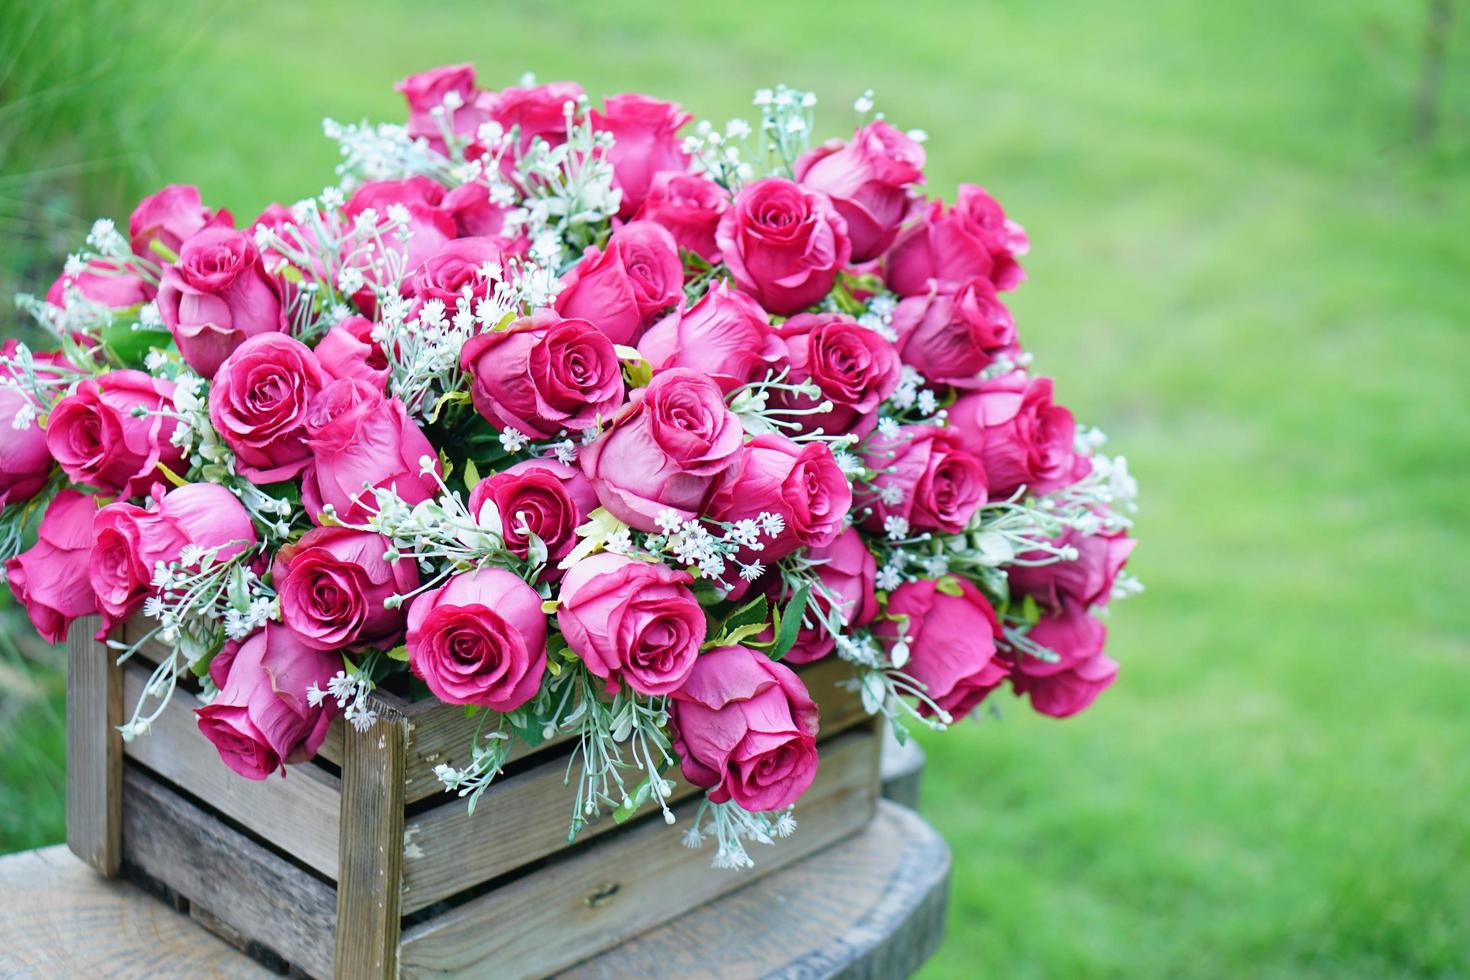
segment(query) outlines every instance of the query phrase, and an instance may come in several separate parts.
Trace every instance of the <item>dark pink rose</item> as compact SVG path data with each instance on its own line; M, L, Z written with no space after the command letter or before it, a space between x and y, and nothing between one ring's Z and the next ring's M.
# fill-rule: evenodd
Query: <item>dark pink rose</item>
M22 503L32 498L45 486L52 469L52 457L47 444L47 433L42 428L38 417L40 410L28 394L19 387L8 383L4 370L0 368L0 437L0 499L0 507Z
M475 70L471 63L439 67L407 77L396 84L395 89L404 96L409 109L408 134L413 139L424 138L437 152L444 153L446 149L443 134L444 127L460 138L472 139L479 126L490 118L489 109L494 99L494 93L482 91L475 87ZM443 112L443 124L434 114L438 108Z
M316 355L299 341L280 333L267 333L247 340L221 363L209 391L210 420L224 442L236 455L236 472L258 485L295 478L311 462L312 453L305 443L305 421L310 403L330 378L322 371Z
M210 675L220 692L211 703L195 710L199 729L215 746L223 762L235 772L250 779L263 780L283 765L309 761L319 750L337 710L335 699L327 697L312 705L309 689L325 690L330 680L343 666L338 652L312 649L288 629L271 622L241 642L231 641L211 660Z
M64 488L48 505L40 524L36 544L5 562L5 574L14 597L24 608L40 636L49 644L63 643L74 619L97 612L96 598L88 579L93 545L93 525L98 509L96 498Z
M1120 531L1104 534L1083 535L1069 527L1062 535L1051 542L1058 547L1071 547L1077 550L1077 559L1041 565L1011 565L1006 570L1011 594L1033 596L1046 610L1059 610L1068 602L1085 609L1108 604L1114 584L1136 542ZM1047 557L1044 552L1032 551L1017 556L1022 560L1039 561Z
M268 273L254 242L245 233L229 228L210 227L194 235L181 244L178 262L165 268L158 296L158 309L164 323L172 333L184 361L204 378L211 378L222 361L246 339L263 333L282 331L288 326L280 283Z
M770 434L758 436L741 447L738 466L713 496L709 505L709 517L730 524L768 512L783 517L784 527L778 536L761 535L761 549L743 549L739 559L748 563L756 558L768 565L801 547L828 545L842 532L842 523L852 504L851 486L824 442L797 443L782 435Z
M711 263L720 261L720 252L715 236L720 219L730 205L728 191L706 177L666 170L654 175L637 217L639 221L651 221L664 227L670 232L679 248L689 250Z
M971 582L951 575L942 586L934 581L905 582L890 594L885 615L874 629L896 660L902 660L900 642L907 648L907 660L900 669L920 686L919 710L926 716L937 716L936 705L955 720L963 718L1007 677L1006 663L997 654L996 640L1003 634L993 607Z
M403 180L368 182L358 188L344 206L344 215L351 221L370 208L376 212L380 228L390 219L389 210L395 205L402 205L407 213L410 236L407 242L400 242L396 232L384 231L382 238L387 248L402 256L405 273L412 274L427 259L435 254L458 234L454 218L441 207L446 194L443 186L424 176L415 176ZM365 275L372 270L364 268Z
M862 525L873 534L885 533L885 520L891 516L906 520L909 532L934 531L953 534L962 531L978 508L988 500L986 473L978 457L965 450L959 436L951 429L928 425L907 425L891 438L877 435L870 440L864 455L865 465L879 473L872 481L876 492L862 502L872 508Z
M633 345L659 314L683 298L683 270L674 239L668 231L652 222L633 222L615 230L605 249L589 248L580 262L562 278L565 286L556 299L556 310L565 317L585 319L595 324L616 344Z
M760 306L750 297L732 290L722 282L716 282L690 310L677 309L652 326L638 343L638 349L656 372L672 368L686 368L711 377L727 390L766 377L786 355L785 347Z
M879 611L875 587L876 561L856 529L848 528L828 545L810 547L801 556L814 565L818 581L809 594L809 605L823 617L834 617L846 630L870 624ZM782 660L787 663L802 664L816 661L828 655L835 648L835 638L829 630L818 625L814 616L808 613L793 645ZM775 601L782 609L790 595L784 590ZM769 631L763 637L769 639L771 635Z
M1024 272L1015 258L1027 252L1029 244L1022 227L1005 217L1003 210L981 187L962 183L954 207L946 211L940 201L931 202L922 218L901 233L884 259L886 281L892 290L902 296L926 294L932 281L944 286L956 285L977 276L987 276L998 290L1010 290L1024 280Z
M992 497L1002 500L1024 486L1028 493L1039 496L1073 484L1091 471L1090 459L1075 450L1075 422L1070 411L1052 401L1052 378L1030 377L1019 371L984 382L973 392L962 396L949 410L949 422L966 447L982 460Z
M312 402L305 419L306 441L314 460L303 476L302 500L314 520L329 503L342 521L360 522L377 509L371 489L391 489L410 506L437 495L439 484L422 470L421 460L428 457L436 474L439 470L437 453L397 398L389 398L366 381L350 378L330 381Z
M815 777L818 759L815 741L818 725L818 709L795 672L743 646L728 646L704 652L682 687L671 696L674 743L685 779L707 789L707 799L718 804L732 799L749 812L766 812L790 806L806 791Z
M604 112L591 111L594 129L612 133L615 141L606 154L614 169L614 186L623 193L618 217L626 219L635 214L643 203L655 175L664 171L684 171L688 165L688 155L682 151L676 131L694 118L677 104L637 94L623 94L606 98Z
M504 569L489 568L453 576L443 587L421 594L408 611L407 647L411 668L441 701L452 704L473 704L504 712L520 707L537 694L545 670L547 622L536 590Z
M517 152L523 156L535 140L540 139L555 148L566 141L569 103L572 115L576 114L578 101L585 95L582 87L575 82L561 81L526 88L508 87L500 91L493 99L490 110L492 118L510 132L514 127L518 132Z
M785 321L778 330L786 345L791 372L787 380L792 384L811 379L821 390L823 400L833 403L829 412L793 417L807 434L819 429L828 434L849 433L865 437L875 426L878 406L898 387L902 366L891 342L843 314L800 314ZM783 399L790 407L817 408L820 401L802 396Z
M597 440L582 450L580 459L603 507L632 527L651 532L661 511L671 509L686 521L702 513L709 497L737 460L744 439L740 421L726 406L720 389L714 381L684 369L672 369L656 375L647 387L634 392L630 403L611 423Z
M1106 628L1098 618L1089 615L1079 604L1068 602L1059 611L1044 616L1025 634L1029 641L1057 655L1056 661L1048 661L1018 650L1010 651L1012 685L1017 693L1029 695L1033 708L1040 713L1059 718L1068 717L1086 708L1117 678L1118 665L1102 652L1106 637Z
M924 150L921 145L880 119L856 130L851 142L832 141L808 151L796 161L795 177L802 185L826 193L845 222L852 242L852 261L865 262L878 257L890 245L915 202L910 188L923 181Z
M177 256L184 241L207 227L233 227L233 217L226 209L214 212L203 206L198 188L187 185L169 185L140 201L129 217L129 231L133 253L156 263L161 257L150 245L155 241Z
M436 299L442 301L448 316L452 316L460 299L467 300L472 310L476 302L491 293L500 274L503 254L497 241L487 238L461 238L449 242L424 261L405 284L405 292L421 301Z
M546 547L548 554L543 578L552 579L561 575L556 564L578 544L576 528L585 523L588 515L598 504L596 495L586 477L578 470L554 460L531 460L518 463L492 476L480 480L471 491L468 504L469 512L483 524L487 520L482 515L487 504L493 504L500 524L506 549L522 558L528 557L530 543L527 532L536 535Z
M852 252L845 223L825 194L805 189L785 178L761 179L745 186L722 217L716 231L722 256L740 289L752 295L766 310L779 315L793 315L821 300L831 289L837 273L849 260Z
M321 367L332 379L354 378L365 381L379 390L384 390L390 373L386 357L380 345L372 337L374 324L365 317L354 315L345 318L325 334L314 352Z
M403 636L405 611L386 605L391 596L409 594L421 581L413 558L386 559L392 543L377 533L340 527L317 527L276 553L272 579L280 599L281 619L305 645L318 649L334 650L357 645L392 647Z
M132 497L145 495L154 484L165 482L157 466L162 465L182 476L184 458L182 450L171 442L177 422L163 413L173 412L174 383L134 370L113 370L95 379L82 380L72 394L60 400L48 419L46 436L49 452L73 482L89 486L108 496ZM135 408L150 413L140 417L134 414Z
M441 203L441 209L452 217L459 237L480 237L500 240L509 208L495 203L491 200L488 185L477 182L470 182L451 189L444 197Z
M59 308L66 308L66 291L73 286L84 299L114 309L125 309L141 306L153 298L157 291L151 284L139 277L131 266L120 267L114 262L94 258L75 276L63 274L54 281L46 295L47 302Z
M609 693L618 690L623 683L645 696L674 693L689 677L707 633L706 617L690 588L692 576L660 563L653 563L602 552L575 562L565 575L559 591L558 624L568 644L593 674L606 680Z
M505 329L478 334L462 345L461 365L469 376L473 403L482 416L501 429L512 428L534 438L553 438L563 431L581 432L612 416L623 403L624 387L621 366L610 340L591 323L582 319L563 319L548 309L513 322Z
M981 372L1003 354L1010 356L1019 353L1014 322L1009 310L998 298L989 278L977 277L965 282L952 292L930 292L901 300L894 313L892 324L898 335L898 349L903 361L916 369L930 382L968 389L979 387Z

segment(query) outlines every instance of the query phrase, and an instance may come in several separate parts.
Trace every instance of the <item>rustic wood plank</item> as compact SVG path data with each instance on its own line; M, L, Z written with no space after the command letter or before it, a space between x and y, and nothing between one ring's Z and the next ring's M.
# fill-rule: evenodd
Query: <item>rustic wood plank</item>
M557 970L648 929L824 847L866 825L873 815L877 796L878 735L871 727L833 740L825 749L817 779L798 807L800 828L793 838L758 849L756 871L719 873L710 867L710 850L692 851L678 846L678 830L650 820L615 838L597 842L572 857L413 928L404 935L400 959L405 977L456 976L538 977ZM693 819L694 801L680 807L683 819Z
M349 980L397 978L404 851L404 786L408 734L405 719L398 713L383 709L376 723L365 731L345 728L340 817L341 821L335 976Z
M201 908L244 940L260 944L317 978L331 977L336 900L334 889L238 832L145 773L129 766L124 775L124 857L127 865L190 900L194 912Z
M173 701L154 723L150 733L125 744L125 754L326 876L335 879L338 872L338 830L341 787L339 778L310 764L288 767L288 774L254 782L235 773L222 763L215 748L199 731L192 709L200 705L195 695L181 689L174 692ZM139 696L149 676L149 670L140 664L125 663L123 688L129 704Z
M919 807L921 779L925 761L924 751L912 734L902 745L893 734L890 726L883 727L884 739L881 766L882 794L885 798L917 811Z
M117 729L122 719L122 687L116 666L106 646L94 638L101 625L98 616L88 616L73 622L68 641L66 768L66 807L67 843L73 853L104 875L116 875L121 855L121 775L122 741Z

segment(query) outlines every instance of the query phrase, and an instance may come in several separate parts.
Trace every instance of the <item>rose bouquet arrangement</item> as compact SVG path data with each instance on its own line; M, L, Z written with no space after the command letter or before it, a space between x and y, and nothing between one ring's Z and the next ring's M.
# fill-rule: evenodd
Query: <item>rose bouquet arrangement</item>
M257 780L314 755L336 716L364 731L376 722L367 695L378 686L466 707L479 733L436 773L472 806L520 743L571 734L571 833L599 815L667 803L679 778L706 791L685 842L717 838L716 865L748 865L745 843L784 836L819 764L820 711L794 666L839 657L868 711L904 725L949 726L1005 687L1057 718L1085 709L1116 677L1100 613L1138 585L1123 572L1135 489L1123 459L1103 454L1101 433L1079 429L1022 346L1002 295L1022 282L1026 234L980 186L962 185L952 205L924 197L924 134L896 129L862 96L851 138L812 145L814 97L782 87L756 93L754 122L697 123L677 105L641 95L614 95L597 107L570 81L483 90L466 64L404 79L406 124L325 124L342 153L336 181L316 196L239 223L188 186L169 186L138 203L124 230L100 220L47 295L17 301L56 341L46 352L9 340L0 351L0 548L9 585L43 637L58 643L76 618L100 613L104 635L130 619L148 627L109 644L119 659L165 650L121 736L142 739L179 683L201 692L198 725L233 771Z

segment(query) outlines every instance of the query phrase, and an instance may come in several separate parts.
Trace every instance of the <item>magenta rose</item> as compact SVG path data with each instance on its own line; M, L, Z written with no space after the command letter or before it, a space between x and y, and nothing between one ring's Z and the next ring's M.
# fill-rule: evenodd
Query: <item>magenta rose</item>
M473 181L448 190L441 203L441 209L453 218L459 238L474 237L490 238L500 242L503 250L514 250L503 239L507 213L512 209L492 201L488 185Z
M664 171L684 171L688 164L688 155L682 151L677 131L693 118L678 105L637 94L609 96L605 101L605 112L591 111L591 119L595 130L613 133L614 142L607 152L607 158L614 168L614 186L623 193L618 217L626 219L634 215L645 200L654 175Z
M362 184L345 204L343 213L351 221L370 208L376 212L379 227L388 222L391 208L400 204L407 213L409 240L401 243L396 232L385 231L382 236L387 247L402 257L405 273L412 274L425 261L456 236L457 230L453 217L441 208L446 193L443 186L424 176L416 176L401 180L369 182Z
M48 420L46 435L48 451L74 483L89 486L108 496L132 497L145 495L154 484L163 482L160 464L181 475L184 458L182 450L171 442L178 422L164 413L173 411L174 383L134 370L117 370L80 382L74 392L57 403ZM134 415L138 408L149 414Z
M94 520L98 512L96 498L65 488L49 503L39 526L36 544L5 562L5 574L12 592L43 639L52 645L64 642L71 624L75 619L97 612L96 598L90 585L88 571L92 556Z
M156 292L152 285L138 276L132 266L119 267L115 262L93 258L74 276L64 273L53 282L46 295L47 302L59 308L65 308L67 289L74 288L88 301L113 309L126 309L140 306L152 299Z
M342 521L358 522L377 509L372 489L391 489L410 506L436 496L439 486L434 478L423 473L421 460L428 457L436 474L440 470L436 451L397 398L390 398L367 382L353 378L330 381L312 401L305 420L306 444L314 459L303 475L302 498L313 520L330 504Z
M992 496L1001 500L1024 486L1029 494L1040 496L1070 485L1090 473L1091 461L1075 449L1075 422L1070 411L1052 401L1052 378L1030 377L1019 371L983 382L976 390L960 398L949 410L951 426L967 448L982 460Z
M718 804L732 800L750 812L779 810L794 803L814 781L818 760L815 741L818 725L818 708L793 670L743 646L727 646L702 653L684 685L672 695L672 722L675 752L680 756L682 774L693 784L707 788L707 799Z
M834 615L846 629L861 627L871 623L879 611L876 594L876 561L856 529L848 528L829 544L808 548L801 557L814 564L818 581L809 594L809 605L823 616ZM787 663L802 664L822 659L834 649L836 641L831 632L816 623L810 612L806 617L795 642L782 661ZM788 600L791 596L783 592L777 600L778 605ZM762 637L769 640L772 635L768 630Z
M142 199L129 217L129 231L132 249L135 255L157 262L161 258L151 246L155 240L169 252L177 255L183 242L207 227L233 227L233 216L225 209L215 212L203 206L199 190L190 185L168 185L154 194Z
M38 407L29 395L18 386L10 383L0 368L0 433L4 434L0 442L0 507L22 503L32 498L45 486L52 469L52 457L47 444L47 434L38 421Z
M204 378L211 378L222 361L246 339L267 332L283 331L288 325L280 284L269 274L252 239L236 229L211 227L195 234L181 245L178 262L165 268L157 303L163 322L172 333L184 361Z
M806 189L786 179L772 177L746 184L722 217L716 232L722 257L740 289L752 295L766 310L779 315L795 314L821 300L831 289L837 273L849 260L852 252L845 223L825 194Z
M550 579L561 575L556 563L574 548L578 541L575 531L598 504L596 495L586 477L578 470L554 460L531 460L518 463L477 483L470 493L468 509L482 524L487 522L482 515L487 504L494 504L506 549L522 558L528 557L530 541L527 533L536 535L547 548L547 559L543 578Z
M1088 707L1116 678L1119 665L1102 653L1107 631L1102 622L1077 604L1068 602L1058 611L1044 616L1025 634L1029 641L1057 655L1057 660L1048 661L1019 650L1010 651L1012 685L1018 694L1028 694L1033 708L1040 713L1058 718L1069 717Z
M617 690L624 683L639 693L652 696L670 694L684 684L694 667L708 629L704 613L690 588L692 576L660 563L653 563L602 552L574 563L565 575L559 590L558 624L568 644L593 674L606 680L609 693Z
M325 690L331 678L343 668L340 653L311 649L290 630L271 622L242 641L231 641L210 661L210 676L220 692L211 703L195 710L199 729L215 746L224 764L235 772L250 779L262 780L284 765L308 761L319 751L337 711L335 699L326 697L313 704L310 689Z
M657 223L639 221L626 224L613 233L605 249L589 248L580 262L562 277L566 287L557 295L556 310L565 317L585 319L597 325L615 344L634 344L659 314L683 298L683 268L673 236Z
M455 575L444 586L418 596L409 610L406 642L411 667L439 700L452 704L473 704L504 712L520 707L537 694L545 670L547 624L540 597L533 588L507 570L491 568Z
M414 559L401 557L391 562L385 557L393 545L377 533L338 527L319 527L307 532L301 539L280 549L273 565L273 584L279 596L282 622L306 645L316 649L333 650L356 645L392 647L404 633L405 611L386 605L391 596L409 594L421 581Z
M1069 602L1085 609L1106 604L1110 599L1113 586L1136 542L1120 531L1104 534L1083 535L1070 527L1051 543L1058 547L1073 547L1077 552L1077 559L1040 565L1012 565L1005 569L1012 594L1033 596L1044 609L1056 611ZM1039 561L1047 557L1043 551L1021 553L1018 558L1022 560Z
M997 654L996 640L1003 634L997 616L987 600L970 581L951 576L943 584L932 581L906 582L890 593L885 616L874 629L897 662L903 660L902 650L906 648L907 658L900 669L920 686L919 710L926 716L937 716L936 705L956 721L966 716L1008 676L1005 662Z
M977 277L965 282L952 292L930 292L901 300L894 313L892 324L898 335L898 349L904 363L911 365L931 382L972 390L981 384L980 373L1003 354L1012 356L1019 352L1014 323L1010 312L997 296L989 278Z
M988 277L999 291L1013 289L1024 279L1024 272L1016 259L1028 251L1028 240L1020 225L1006 218L999 204L977 185L961 184L954 207L946 211L940 201L931 202L921 219L901 233L884 259L886 281L893 291L904 297L926 293L932 280L943 286L957 285L977 276Z
M759 537L760 549L742 549L740 560L747 562L757 559L768 565L801 547L830 544L842 531L843 520L852 506L851 487L825 442L798 443L778 434L759 435L741 447L738 466L709 501L709 517L730 524L768 512L783 518L784 529L774 537L764 534Z
M795 177L803 186L826 193L845 222L852 244L852 262L865 262L880 256L893 240L915 203L911 188L923 180L924 151L921 145L880 119L855 131L851 142L833 141L805 152L795 163Z
M656 371L672 368L686 368L710 376L728 390L765 377L785 356L785 346L771 326L765 313L753 299L731 289L722 282L716 282L690 310L677 309L651 327L638 343L638 350Z
M719 261L720 253L716 238L716 231L721 217L728 208L730 200L727 190L706 177L667 170L654 174L642 205L636 216L638 220L658 223L669 231L680 249L687 249L713 264Z
M876 492L865 502L872 508L862 525L874 534L883 534L888 517L902 518L910 532L933 531L952 534L961 532L979 507L987 501L986 471L977 457L964 449L960 438L952 429L929 425L904 425L894 437L873 436L864 454L864 465L878 472L872 481Z
M624 387L621 366L611 340L593 324L584 319L563 319L551 310L539 310L503 329L477 334L461 348L461 366L470 377L470 393L479 414L501 429L512 428L534 438L552 438L564 431L581 432L612 416L623 403Z
M489 111L494 99L494 93L482 91L475 87L475 70L471 63L439 67L407 77L396 84L394 89L404 96L409 109L408 134L413 139L424 139L438 152L443 153L447 150L443 136L444 127L460 138L471 139L481 124L490 118ZM436 108L443 112L443 125L435 115Z
M280 333L268 333L247 340L220 365L209 391L209 413L212 424L226 445L236 454L236 472L258 485L295 478L309 465L313 454L306 444L305 421L311 400L330 380L322 370L316 355L299 341Z
M390 374L386 356L381 347L372 337L374 324L365 317L354 315L345 318L324 335L314 352L321 367L326 374L335 379L354 378L365 381L380 390L384 390Z
M729 469L736 464L744 440L740 420L726 407L720 387L713 381L689 370L673 369L657 374L646 388L634 391L630 404L616 416L595 442L581 450L580 461L604 508L634 528L652 532L659 514L669 508L686 521L702 513L708 500Z
M539 139L554 147L565 142L568 123L567 107L570 102L574 116L579 101L585 95L581 86L573 82L559 81L531 87L507 87L494 96L490 109L491 117L509 132L514 128L518 133L517 154L524 155L535 140Z
M810 433L819 429L828 434L849 433L865 437L875 426L878 406L898 387L902 366L891 342L843 314L820 313L795 315L783 323L778 331L786 346L791 371L787 381L794 383L810 380L820 388L823 400L832 402L831 411L792 418L803 426L800 431ZM819 406L818 399L796 396L784 399L788 406L811 409Z
M491 294L497 279L486 273L495 272L497 277L504 257L498 241L488 238L461 238L449 242L424 261L405 284L406 292L421 301L436 299L443 303L448 315L452 316L460 299L465 299L473 310L475 302Z

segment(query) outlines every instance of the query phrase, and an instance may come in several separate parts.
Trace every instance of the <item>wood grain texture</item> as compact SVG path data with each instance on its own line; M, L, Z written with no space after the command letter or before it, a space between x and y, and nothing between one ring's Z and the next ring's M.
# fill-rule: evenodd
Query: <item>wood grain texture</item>
M224 765L214 747L198 729L193 709L199 705L197 697L179 688L172 696L173 701L154 723L149 734L125 744L125 754L331 879L338 874L338 832L341 786L337 777L313 765L288 766L285 774L259 781L243 778ZM130 702L139 695L150 674L144 666L129 662L123 666L125 696Z
M189 900L195 919L217 920L241 939L259 943L316 978L331 977L336 899L334 889L244 836L131 765L124 774L124 860L130 872L139 871Z
M882 795L886 798L915 811L919 809L921 781L925 760L923 749L911 735L905 743L900 744L889 726L885 725L881 765Z
M122 740L117 730L122 714L122 689L117 668L106 645L94 639L101 622L95 615L73 621L68 640L66 768L66 806L67 844L75 854L105 876L118 873L121 854L121 786Z

